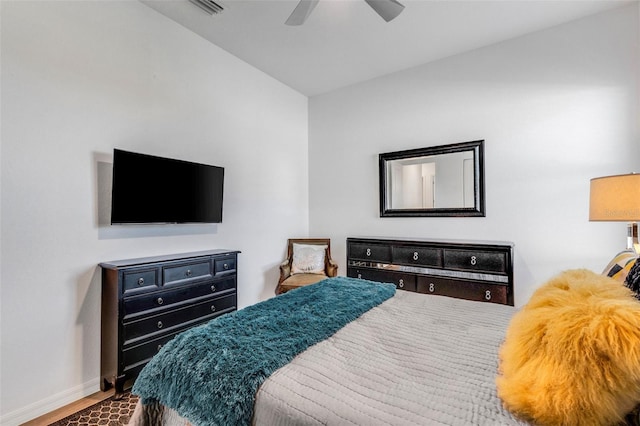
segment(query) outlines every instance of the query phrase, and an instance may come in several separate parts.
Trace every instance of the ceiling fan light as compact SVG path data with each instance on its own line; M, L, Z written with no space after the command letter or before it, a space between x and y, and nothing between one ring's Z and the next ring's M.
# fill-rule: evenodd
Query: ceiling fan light
M403 10L404 6L395 0L365 0L370 7L380 16L387 22L389 22L398 16Z

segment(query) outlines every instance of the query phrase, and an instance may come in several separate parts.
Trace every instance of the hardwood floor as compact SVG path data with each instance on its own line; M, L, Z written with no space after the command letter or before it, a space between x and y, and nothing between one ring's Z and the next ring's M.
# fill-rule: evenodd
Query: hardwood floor
M43 426L48 425L93 405L109 398L114 395L114 389L104 392L100 391L58 409L54 411L22 424L21 426Z

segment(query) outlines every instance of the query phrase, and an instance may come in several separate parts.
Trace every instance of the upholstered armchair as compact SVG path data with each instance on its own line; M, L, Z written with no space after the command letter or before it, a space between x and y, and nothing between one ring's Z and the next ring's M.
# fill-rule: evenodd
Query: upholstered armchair
M293 289L318 282L329 277L334 277L337 275L338 265L331 259L330 248L330 239L288 239L287 257L280 265L280 276L278 284L276 288L276 294L281 294Z

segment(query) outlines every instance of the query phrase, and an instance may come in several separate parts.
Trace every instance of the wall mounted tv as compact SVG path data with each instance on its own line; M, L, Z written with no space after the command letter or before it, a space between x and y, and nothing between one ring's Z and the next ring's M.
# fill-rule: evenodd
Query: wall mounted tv
M111 224L187 223L222 223L224 168L216 166L160 157L114 149Z

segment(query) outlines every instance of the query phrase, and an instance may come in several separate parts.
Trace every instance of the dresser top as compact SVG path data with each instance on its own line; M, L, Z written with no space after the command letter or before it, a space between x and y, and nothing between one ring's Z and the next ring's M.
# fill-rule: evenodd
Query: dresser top
M192 258L197 257L241 253L237 250L215 249L210 250L173 254L162 255L147 257L103 262L99 264L100 267L108 269L114 269L131 266L160 262Z
M391 243L395 242L402 243L409 243L413 242L424 243L446 244L461 245L472 245L495 246L504 246L513 248L516 245L512 242L504 241L480 240L444 239L418 238L399 237L348 237L347 240L361 240L381 242Z

